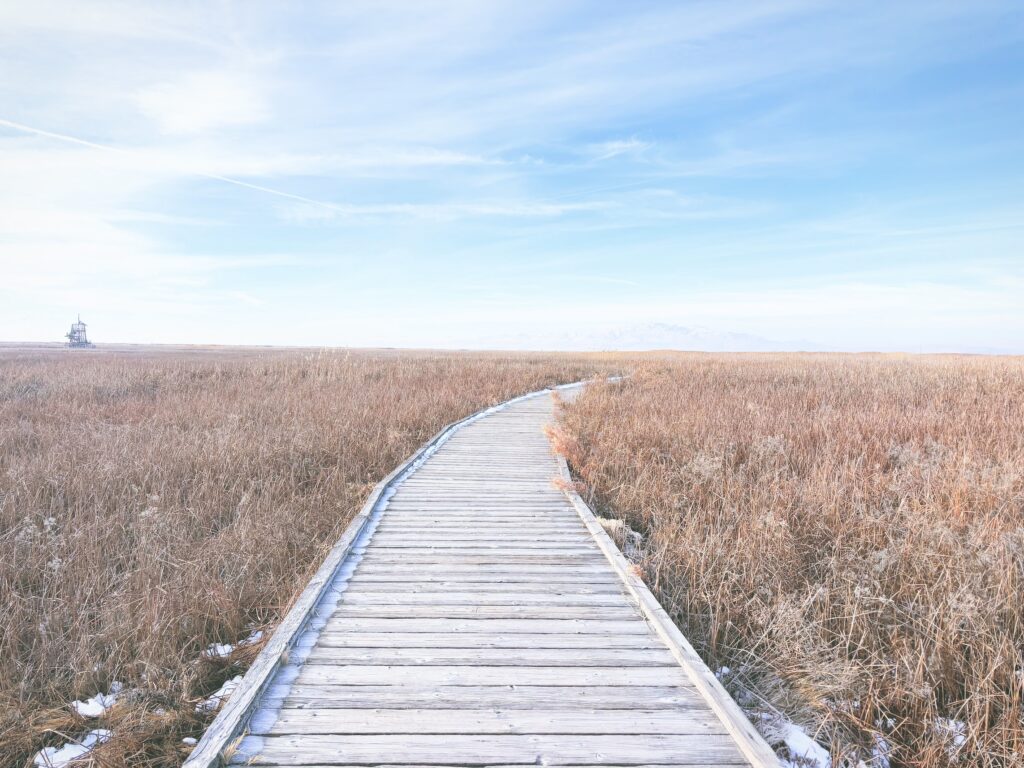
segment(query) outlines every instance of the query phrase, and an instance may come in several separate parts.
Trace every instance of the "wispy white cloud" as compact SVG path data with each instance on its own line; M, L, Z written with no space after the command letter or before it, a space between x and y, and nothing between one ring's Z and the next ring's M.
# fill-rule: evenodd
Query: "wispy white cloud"
M635 156L642 153L653 145L649 142L642 141L634 137L626 139L611 140L588 145L585 152L595 161L602 161L626 154Z
M136 96L140 111L155 123L161 133L174 134L199 134L229 126L258 124L268 119L271 113L265 83L238 72L224 71L199 71L184 74L171 81L151 85L140 90Z
M343 221L358 218L385 218L404 217L444 222L467 218L550 218L563 216L568 214L599 211L608 208L610 204L602 201L594 201L579 203L553 203L525 200L496 200L476 202L453 201L424 204L409 203L371 204L314 204L308 200L306 204L285 209L283 215L290 220L301 222Z

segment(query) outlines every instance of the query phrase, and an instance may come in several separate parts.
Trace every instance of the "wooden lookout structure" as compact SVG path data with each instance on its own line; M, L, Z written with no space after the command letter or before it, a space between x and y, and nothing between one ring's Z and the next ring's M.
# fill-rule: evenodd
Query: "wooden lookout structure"
M65 336L68 340L67 346L71 348L91 348L95 346L88 340L87 333L87 325L82 321L79 314L77 321L72 324L69 332Z

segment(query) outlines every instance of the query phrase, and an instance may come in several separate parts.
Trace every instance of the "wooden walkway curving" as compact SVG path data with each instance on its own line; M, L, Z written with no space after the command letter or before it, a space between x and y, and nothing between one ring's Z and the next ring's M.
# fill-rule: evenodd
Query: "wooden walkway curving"
M208 766L227 756L230 762L275 766L488 765L775 765L777 761L637 579L578 497L558 489L553 481L563 470L541 429L552 415L552 398L544 395L523 399L463 426L405 470L399 485L385 487L302 620L291 625L284 653L248 674L266 678L250 683L243 699L224 711L186 765ZM247 722L248 735L234 739Z

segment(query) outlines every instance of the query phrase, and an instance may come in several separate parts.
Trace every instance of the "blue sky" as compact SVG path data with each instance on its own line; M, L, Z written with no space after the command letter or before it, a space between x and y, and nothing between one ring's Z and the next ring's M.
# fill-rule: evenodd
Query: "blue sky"
M1024 350L1024 7L1017 2L764 2L746 3L485 2L329 3L6 3L0 11L0 340L58 340L78 311L102 341L343 345L556 347L593 332L668 323L837 349Z

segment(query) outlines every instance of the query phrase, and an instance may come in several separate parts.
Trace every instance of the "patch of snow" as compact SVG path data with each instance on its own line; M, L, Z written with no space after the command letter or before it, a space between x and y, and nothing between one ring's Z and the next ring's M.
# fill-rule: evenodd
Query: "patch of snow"
M67 743L60 747L47 747L37 753L34 758L33 763L40 768L62 768L71 762L80 759L96 746L109 740L112 735L111 731L104 729L94 729L86 734L80 741Z
M789 758L780 758L780 764L786 768L832 768L830 752L819 744L801 727L778 713L748 712L750 716L759 720L759 730L766 735L771 744L776 744L781 740L789 754Z
M181 740L183 744L193 746L197 744L197 739L193 737L185 737Z
M831 754L806 733L800 726L788 721L782 724L781 735L793 759L782 763L787 766L806 766L807 764L816 765L820 768L831 768Z
M714 673L716 677L720 680L731 674L731 669L727 666L722 666Z
M253 632L246 638L240 641L239 645L242 646L254 645L262 640L264 634L262 630L257 630Z
M123 687L121 683L116 681L111 684L110 689L108 694L98 693L94 696L84 701L76 700L71 703L71 707L80 717L87 718L96 718L101 716L116 703L117 697Z
M234 651L235 646L231 644L223 644L215 643L208 646L204 652L204 656L211 658L220 658L228 656Z
M223 658L229 656L238 648L254 645L262 639L264 633L260 630L252 632L249 636L240 641L236 644L220 643L214 643L208 646L204 652L203 655L209 658Z
M951 758L955 758L957 754L967 741L967 727L965 723L959 720L939 717L934 721L934 730L943 736L947 741L947 753Z
M873 768L890 768L890 761L889 756L891 753L892 748L889 742L883 737L879 735L874 735L875 744L872 750L872 764Z
M242 676L239 675L224 682L218 690L205 699L195 705L196 711L202 713L215 711L227 700L242 681Z

